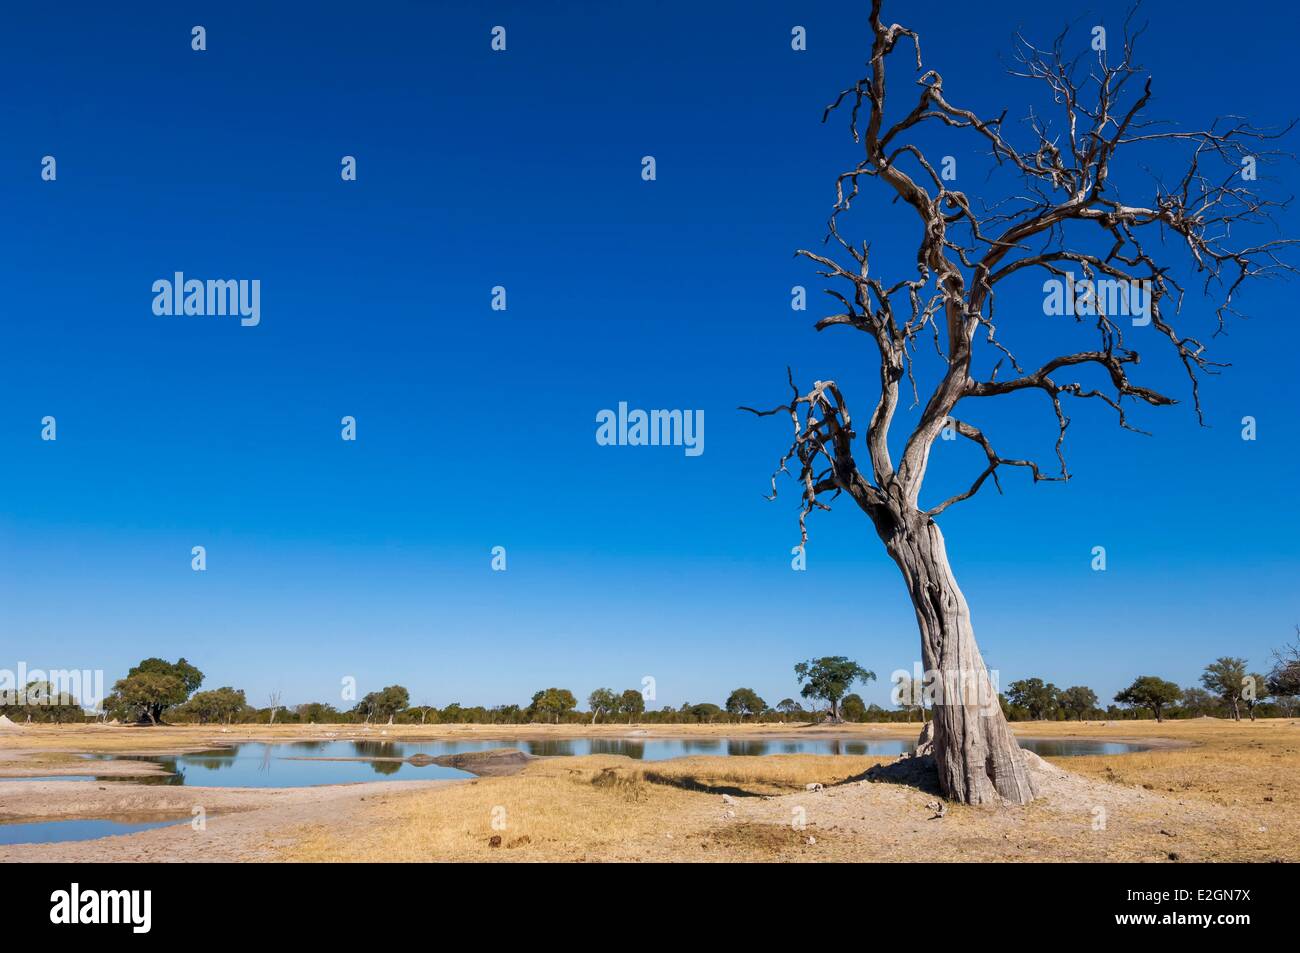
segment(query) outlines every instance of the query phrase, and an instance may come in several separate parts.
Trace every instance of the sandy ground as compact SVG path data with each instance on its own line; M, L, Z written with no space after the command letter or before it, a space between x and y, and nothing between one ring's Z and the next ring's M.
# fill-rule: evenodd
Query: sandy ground
M1145 753L1032 761L1042 798L1026 808L979 809L943 804L923 776L904 783L885 767L893 758L789 755L754 758L696 757L647 764L616 756L539 759L515 774L467 781L396 781L291 789L223 789L84 782L0 781L0 820L90 816L142 821L168 815L188 820L196 806L207 812L207 830L181 826L80 843L0 847L0 860L143 861L264 860L771 860L1081 860L1300 860L1300 723L1281 720L1236 725L1205 718L1194 722L1037 723L1016 725L1021 736L1138 741L1153 747ZM0 776L127 772L133 766L81 760L77 752L158 753L200 749L235 740L565 737L914 737L918 725L860 725L813 729L794 726L616 726L393 726L365 731L354 726L213 729L199 728L36 727L0 733Z
M30 821L77 817L104 817L131 823L177 818L177 825L126 835L69 843L0 846L0 862L40 861L47 862L267 861L277 859L280 851L296 842L286 833L302 824L318 824L326 819L341 837L365 817L359 810L367 799L402 791L425 790L459 782L437 781L388 782L286 789L166 788L115 783L108 785L80 782L5 782L0 794L0 819ZM196 825L196 808L202 810L203 826Z

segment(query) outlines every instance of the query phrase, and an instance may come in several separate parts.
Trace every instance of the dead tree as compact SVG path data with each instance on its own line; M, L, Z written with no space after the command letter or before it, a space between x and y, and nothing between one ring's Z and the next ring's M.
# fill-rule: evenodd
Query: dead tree
M1119 55L1094 48L1071 58L1068 29L1046 50L1017 37L1013 74L1046 86L1055 119L1031 114L1021 128L1008 128L1004 114L986 119L950 99L939 72L923 68L919 35L881 19L881 0L872 0L869 72L827 107L823 120L847 108L852 140L863 148L860 161L838 176L824 253L797 251L818 265L839 312L816 322L815 329L845 328L868 335L879 361L879 392L861 443L841 387L827 379L802 392L790 374L791 402L756 414L789 416L794 438L772 479L798 465L801 544L807 544L807 517L844 493L865 513L903 577L919 624L923 665L936 679L933 749L943 791L957 801L1027 803L1034 795L1032 781L1001 711L977 645L967 604L951 569L936 517L998 479L1001 468L1021 468L1034 482L1070 479L1063 453L1070 399L1104 404L1126 430L1133 405L1174 405L1175 399L1131 380L1140 356L1127 341L1113 288L1149 295L1139 331L1180 363L1202 424L1198 377L1224 366L1211 361L1201 340L1177 330L1185 292L1164 257L1175 252L1210 305L1212 334L1218 334L1247 280L1294 270L1285 260L1288 241L1271 237L1253 244L1236 238L1267 222L1278 205L1255 194L1253 177L1243 172L1282 154L1262 147L1290 129L1271 132L1234 118L1216 120L1207 130L1187 131L1153 122L1145 115L1153 83L1132 57L1139 31L1126 21ZM1064 281L1077 298L1075 321L1054 319L1089 336L1087 347L1023 367L999 335L994 306L1000 290L1012 302L1015 277ZM849 240L840 230L862 184L879 187L917 228L915 274L890 282L871 273L868 243ZM956 413L995 397L1038 392L1056 418L1055 467L1003 455L984 431ZM990 171L1015 183L990 204L955 188L913 140L931 130L973 137L990 155ZM973 441L985 461L968 488L936 503L921 503L922 486L936 437ZM891 431L904 387L921 413L894 458ZM1177 162L1177 176L1163 180L1145 172L1119 189L1131 166L1115 161L1120 152L1127 158ZM914 91L901 108L886 109L886 73L914 67ZM936 362L924 397L913 362L929 351ZM1002 321L1010 326L1040 317L1022 311Z

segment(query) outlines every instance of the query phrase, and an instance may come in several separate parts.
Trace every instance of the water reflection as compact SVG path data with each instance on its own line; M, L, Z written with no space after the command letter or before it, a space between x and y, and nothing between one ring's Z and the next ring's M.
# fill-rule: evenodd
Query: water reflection
M624 755L637 760L645 760L645 744L641 742L601 738L603 739L591 739L590 754L603 754Z
M177 824L178 819L135 823L124 822L110 819L92 818L0 824L0 845L37 844L88 840L109 836L133 833L144 830Z
M1020 746L1043 757L1064 757L1090 755L1116 755L1145 750L1149 750L1149 746L1119 742L1065 739L1061 740L1049 739L1021 739Z
M146 784L233 787L292 787L346 783L387 778L405 780L467 778L471 773L424 762L413 764L406 760L419 753L427 758L512 747L538 757L563 757L596 754L621 755L645 762L697 755L756 757L777 754L896 756L914 749L911 741L900 739L823 738L597 738L498 739L415 742L364 739L275 743L247 742L175 756L88 756L100 760L132 760L156 762L168 773L164 775L114 779ZM1066 739L1020 739L1021 746L1048 758L1076 755L1110 755L1145 749L1143 745L1118 742Z

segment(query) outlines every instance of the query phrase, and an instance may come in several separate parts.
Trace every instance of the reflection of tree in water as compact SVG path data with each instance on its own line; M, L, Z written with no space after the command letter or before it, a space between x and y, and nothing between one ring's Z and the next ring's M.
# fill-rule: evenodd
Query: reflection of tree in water
M365 740L352 741L353 750L358 757L374 758L379 757L397 757L401 756L393 742Z
M590 754L606 754L623 755L636 760L644 760L645 752L645 743L618 739L593 738L590 742Z
M293 742L289 745L293 753L296 754L303 752L315 754L320 752L327 746L328 742L314 741L303 741L301 742Z
M237 748L218 748L185 754L179 757L180 763L184 766L194 766L212 770L218 770L232 766L236 760Z
M567 740L538 740L526 742L528 753L538 756L570 756L574 754L572 741Z
M154 756L126 759L146 761L160 765L168 773L164 775L155 775L109 779L156 786L183 786L186 782L186 768L198 767L208 770L219 770L233 765L237 752L237 748L216 748L175 756Z
M390 761L377 760L368 762L374 773L385 776L395 774L402 766L403 762L399 761Z
M689 740L682 743L684 753L691 753L695 752L704 753L716 753L722 750L722 740Z
M728 740L727 745L727 756L760 756L766 754L768 750L767 742L748 740Z
M116 781L156 786L181 786L185 784L184 774L178 770L178 759L174 757L149 757L130 760L149 761L160 765L168 773L164 775L130 776L113 776L96 778L101 781Z

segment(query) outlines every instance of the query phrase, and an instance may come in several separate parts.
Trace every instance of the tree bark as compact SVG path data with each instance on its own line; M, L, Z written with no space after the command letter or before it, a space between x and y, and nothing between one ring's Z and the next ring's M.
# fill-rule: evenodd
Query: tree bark
M968 606L952 572L941 532L934 520L919 511L890 511L873 514L877 530L903 575L912 600L920 632L923 668L934 676L938 693L932 706L933 750L941 788L947 797L967 804L1028 803L1036 796L1021 751L1004 718L997 695L976 644Z

